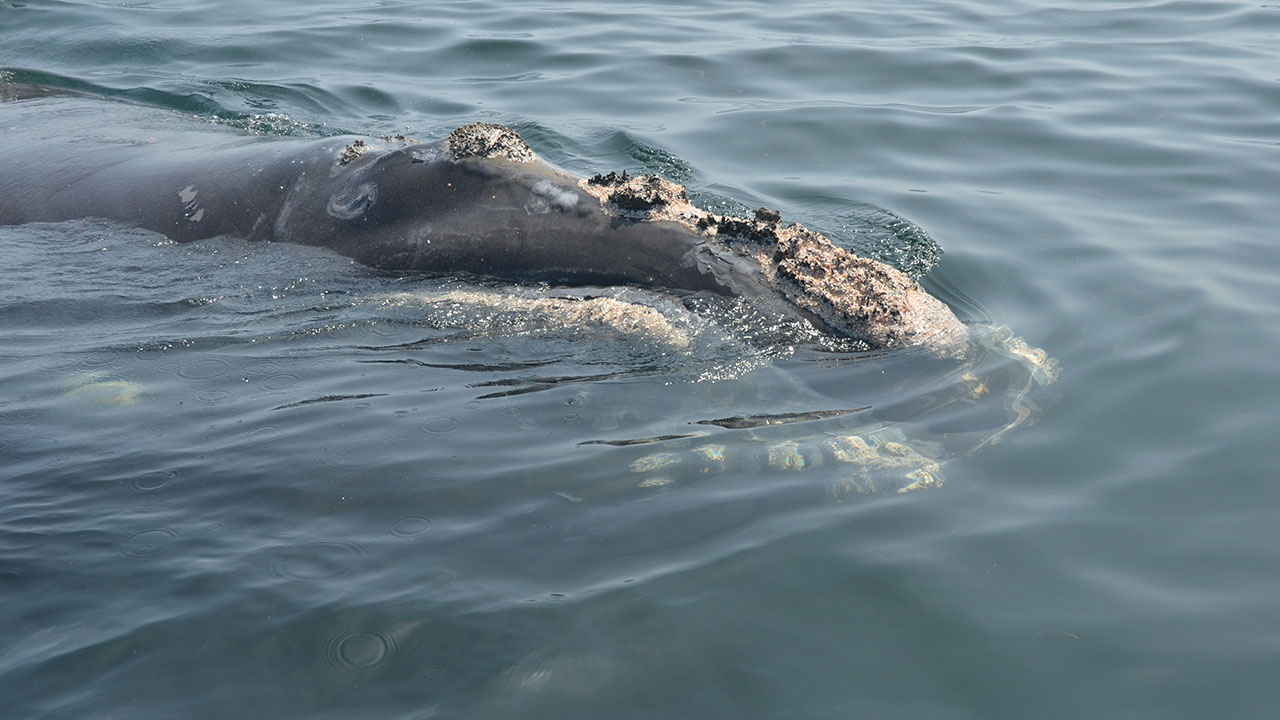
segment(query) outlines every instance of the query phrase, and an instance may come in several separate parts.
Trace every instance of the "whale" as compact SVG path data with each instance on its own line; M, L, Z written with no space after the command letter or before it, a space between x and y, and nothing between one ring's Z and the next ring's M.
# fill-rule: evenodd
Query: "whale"
M968 331L946 305L896 268L836 246L820 233L798 223L783 223L779 212L762 208L749 217L718 215L693 205L685 188L654 174L607 173L577 177L540 158L516 130L496 123L472 122L435 141L423 142L401 135L378 138L350 136L288 137L257 134L166 109L9 82L0 92L0 225L101 218L151 230L180 243L220 237L321 246L371 268L391 273L469 275L511 282L574 286L628 285L684 293L710 293L736 297L875 349L922 345L938 355L962 353Z

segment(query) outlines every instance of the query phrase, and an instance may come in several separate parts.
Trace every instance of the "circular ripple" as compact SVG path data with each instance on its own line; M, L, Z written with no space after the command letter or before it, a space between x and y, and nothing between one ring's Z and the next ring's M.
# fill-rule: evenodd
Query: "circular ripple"
M135 490L142 492L148 492L157 490L165 486L176 474L171 471L155 471L144 475L134 480L132 484Z
M432 434L447 434L452 433L459 429L460 425L460 421L456 418L452 417L436 417L424 421L421 428L426 432Z
M15 457L36 458L49 457L54 453L61 450L58 439L50 436L38 436L27 438L23 438L13 452Z
M197 399L205 403L215 403L233 399L236 397L235 393L229 390L221 389L207 391L201 392L196 395Z
M401 323L392 321L382 321L376 320L367 325L367 330L371 333L380 337L388 338L403 335L409 328L405 325Z
M273 570L278 577L301 581L318 581L338 578L351 572L365 553L365 549L358 544L338 541L316 541L292 547L274 563Z
M247 375L252 376L268 376L285 372L286 366L280 360L272 359L261 359L252 362L242 367L242 371Z
M411 515L396 520L392 525L390 531L392 535L402 538L412 538L423 534L427 532L431 529L432 521L429 517L423 516Z
M81 357L79 363L81 366L91 368L104 367L113 363L116 361L117 353L113 351L95 351L87 354Z
M67 356L54 356L41 361L38 365L39 369L50 370L68 370L76 367L79 363L78 358Z
M178 535L176 531L166 528L143 531L133 534L123 542L120 548L120 552L127 557L144 558L160 555L169 550L176 541Z
M292 374L282 373L274 375L268 377L261 382L261 386L265 389L270 390L277 390L289 387L299 382L300 378Z
M246 434L245 437L249 442L260 442L272 439L279 435L280 431L277 427L268 425L260 427Z
M224 374L231 369L230 362L217 358L206 358L185 364L178 369L177 374L186 379L196 380L213 378Z
M338 442L323 448L321 462L326 465L346 469L359 469L376 465L385 460L392 450L393 446L389 440L378 438L357 438Z
M364 670L375 667L384 661L395 647L393 636L381 632L365 630L347 630L329 639L326 645L326 659L332 666L345 670Z

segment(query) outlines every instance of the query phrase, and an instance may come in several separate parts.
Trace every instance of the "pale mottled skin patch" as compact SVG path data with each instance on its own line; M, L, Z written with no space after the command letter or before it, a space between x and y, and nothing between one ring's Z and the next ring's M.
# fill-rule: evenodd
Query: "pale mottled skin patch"
M103 371L88 371L71 376L66 382L66 394L89 402L93 404L108 407L125 407L137 404L143 395L143 388L139 384L123 378L110 376Z
M480 290L448 290L443 292L398 293L385 296L384 302L391 305L419 304L424 305L454 304L471 309L524 314L530 325L544 328L553 326L570 327L576 326L609 328L621 334L637 337L675 349L689 348L691 339L688 331L678 326L657 310L641 305L607 297L573 298L552 296L540 297Z
M955 356L963 353L968 332L947 306L923 290L914 280L888 265L835 246L825 236L798 223L783 225L778 212L762 208L751 218L717 215L693 206L685 188L653 174L631 176L626 173L601 175L579 181L580 189L599 200L605 212L640 222L671 221L756 260L767 282L784 297L834 328L882 348L921 345L940 355Z

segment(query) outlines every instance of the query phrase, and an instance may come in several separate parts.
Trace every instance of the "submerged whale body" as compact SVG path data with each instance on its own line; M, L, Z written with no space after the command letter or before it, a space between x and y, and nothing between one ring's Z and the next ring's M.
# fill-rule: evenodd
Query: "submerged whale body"
M456 129L443 141L423 144L403 137L294 139L254 136L163 110L9 85L0 94L13 100L0 105L0 225L99 217L147 228L181 242L224 236L323 246L370 267L392 272L466 273L506 280L572 285L619 284L738 296L875 347L922 345L939 354L959 354L968 333L949 308L896 269L832 245L823 235L798 224L783 224L778 213L762 209L750 218L719 216L692 206L684 189L654 175L574 177L541 160L512 128L479 122Z

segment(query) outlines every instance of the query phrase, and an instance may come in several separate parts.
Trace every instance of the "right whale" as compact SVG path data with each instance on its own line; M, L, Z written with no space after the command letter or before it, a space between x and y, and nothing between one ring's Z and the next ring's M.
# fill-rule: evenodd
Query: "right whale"
M938 355L963 355L968 331L949 308L897 269L833 245L825 236L800 224L782 224L779 213L761 208L750 218L715 215L692 205L684 188L654 175L609 174L577 178L541 160L512 128L487 122L464 125L439 142L423 144L401 136L378 139L343 137L308 139L268 138L235 131L172 112L9 83L0 94L11 101L0 104L0 225L100 217L151 229L182 243L220 235L323 246L373 268L394 272L465 273L501 279L567 285L622 284L736 295L877 349L921 345Z

